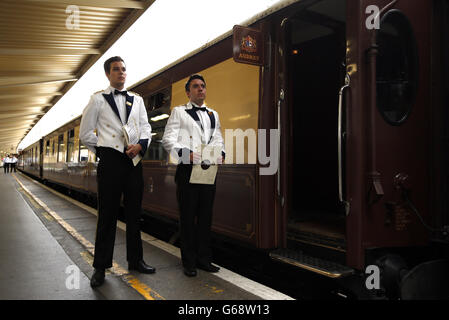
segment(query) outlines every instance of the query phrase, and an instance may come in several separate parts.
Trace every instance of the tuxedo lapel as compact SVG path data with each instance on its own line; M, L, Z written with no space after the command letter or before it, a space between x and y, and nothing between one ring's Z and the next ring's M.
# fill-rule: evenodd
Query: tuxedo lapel
M132 110L134 100L134 96L126 95L126 123L128 122L129 116Z
M203 130L203 128L200 120L195 110L191 109L185 109L185 110L193 119L196 123L201 129L202 132Z
M212 111L209 111L207 112L210 119L211 127L211 131L212 133L210 139L209 137L209 142L211 141L213 136L214 136L215 132L215 128L216 124L215 117Z
M106 94L102 94L110 106L121 122L122 123L123 123L120 116L118 109L113 97L113 93L108 94L110 95Z
M185 110L196 123L201 130L202 133L204 133L204 130L202 126L201 122L197 113L194 109L190 108L185 109ZM211 135L209 138L209 143L211 140L215 133L216 121L214 114L212 111L207 111L207 113L210 119L211 129Z

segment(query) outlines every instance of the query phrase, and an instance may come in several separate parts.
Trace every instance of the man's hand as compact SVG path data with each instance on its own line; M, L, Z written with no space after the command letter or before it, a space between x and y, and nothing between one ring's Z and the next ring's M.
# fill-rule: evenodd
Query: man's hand
M215 163L219 164L223 164L224 162L224 158L221 156L219 156L216 161L218 161Z
M126 155L132 159L137 155L138 155L142 148L140 144L131 144L127 146Z

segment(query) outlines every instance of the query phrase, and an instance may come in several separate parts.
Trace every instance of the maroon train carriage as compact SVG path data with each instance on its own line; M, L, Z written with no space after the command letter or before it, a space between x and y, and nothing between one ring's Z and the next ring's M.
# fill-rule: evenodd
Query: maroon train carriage
M343 279L359 275L361 289L379 289L375 275L380 275L380 284L389 297L412 298L447 297L449 285L447 271L449 218L447 197L449 186L447 141L449 122L447 101L449 47L443 36L448 29L449 6L447 1L391 0L282 1L242 25L251 29L226 34L129 88L144 98L153 132L152 142L143 161L145 186L143 204L146 214L178 220L174 178L176 167L162 147L161 140L171 108L188 102L183 88L188 75L200 72L206 79L208 91L206 103L219 112L227 154L227 163L219 168L212 230L246 246L266 250L273 258L328 277ZM89 193L95 193L96 158L79 141L79 117L25 149L23 153L23 170L38 177ZM269 165L261 165L260 157L253 157L258 142L279 147L279 156L269 160L278 167L272 175L259 174ZM238 139L231 134L240 129L247 137L240 151ZM270 140L269 129L279 130L275 140ZM238 153L243 150L244 162L237 164ZM258 130L267 132L265 142Z
M25 148L22 152L23 165L21 169L25 172L39 178L44 181L60 185L67 188L91 195L95 195L97 190L96 179L96 168L97 160L94 154L79 142L79 129L81 117L78 117L57 129L29 147Z

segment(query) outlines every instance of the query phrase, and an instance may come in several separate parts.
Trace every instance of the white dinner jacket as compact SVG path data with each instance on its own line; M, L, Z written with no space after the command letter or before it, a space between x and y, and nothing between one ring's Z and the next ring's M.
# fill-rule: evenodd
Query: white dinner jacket
M207 111L209 115L215 123L213 126L211 137L206 137L200 124L194 118L195 111L192 110L192 103L190 102L185 105L174 107L166 125L162 141L163 146L168 153L178 160L178 150L185 148L196 152L200 149L202 144L207 144L211 146L220 146L223 154L225 152L224 145L224 141L221 132L221 126L218 114L215 110L207 107Z
M128 91L128 96L125 101L132 106L128 119L121 119L113 95L114 88L108 87L107 89L93 94L88 104L83 111L80 127L80 140L88 149L95 153L95 147L109 147L123 153L125 148L125 141L122 127L124 124L132 122L136 125L140 140L144 139L148 139L147 148L151 141L151 127L148 121L148 117L142 97ZM97 135L93 132L97 129Z

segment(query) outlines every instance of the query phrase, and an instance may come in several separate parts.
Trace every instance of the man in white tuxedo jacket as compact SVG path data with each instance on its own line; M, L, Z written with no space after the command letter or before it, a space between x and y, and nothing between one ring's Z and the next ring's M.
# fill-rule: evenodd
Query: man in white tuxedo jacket
M96 268L91 279L91 287L98 287L104 282L105 274L105 269L112 267L113 254L117 219L120 208L121 195L123 194L126 223L126 237L128 269L138 271L142 273L154 273L156 269L144 263L139 221L140 219L143 188L142 166L141 161L135 165L132 159L139 155L143 157L151 140L151 127L149 123L143 99L134 93L123 91L126 78L126 67L121 57L112 57L105 62L104 67L110 86L105 90L93 94L83 113L80 126L80 139L83 144L97 155L100 159L97 167L98 201L98 216L93 267ZM134 127L137 132L138 141L126 145L123 126L130 125Z
M189 182L192 170L192 164L198 164L201 160L201 145L215 146L221 148L222 152L217 158L217 163L221 164L225 158L224 145L218 113L205 105L204 101L206 97L206 84L204 78L200 75L196 74L189 77L185 87L187 95L190 101L185 105L176 107L172 110L170 117L167 122L162 142L165 149L174 157L179 160L175 178L177 186L177 197L180 215L181 250L184 273L188 276L197 276L196 267L209 272L217 272L219 268L211 264L212 256L210 246L210 232L212 220L212 215L216 184L195 184ZM197 223L194 222L197 216Z

